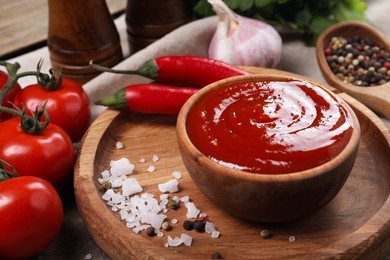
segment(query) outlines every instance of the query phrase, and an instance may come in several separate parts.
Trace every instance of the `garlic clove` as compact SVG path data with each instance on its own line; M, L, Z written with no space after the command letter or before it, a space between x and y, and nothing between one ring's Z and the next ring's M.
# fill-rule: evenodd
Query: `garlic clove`
M282 50L282 40L278 32L271 26L261 21L241 16L235 13L221 0L207 0L211 4L219 19L216 31L213 36L209 48L209 57L220 60L235 65L239 65L265 67L275 67L280 61Z

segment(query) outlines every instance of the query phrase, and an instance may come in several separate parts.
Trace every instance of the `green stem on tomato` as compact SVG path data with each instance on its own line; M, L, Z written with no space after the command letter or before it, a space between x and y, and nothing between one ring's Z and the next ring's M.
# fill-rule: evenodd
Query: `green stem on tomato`
M14 178L18 176L18 174L16 170L12 165L1 159L0 160L0 182L7 180L11 178ZM5 169L4 164L10 169L10 170Z
M30 116L26 115L26 110L15 109L9 108L2 106L3 99L16 83L19 78L26 76L37 76L38 81L47 82L53 82L54 75L49 76L49 75L41 73L40 70L42 63L40 60L37 67L37 71L31 72L33 71L18 73L17 72L21 65L17 62L13 64L5 61L0 61L0 65L5 66L7 70L8 74L8 79L4 87L0 91L0 112L4 112L12 114L17 116L21 118L21 127L23 131L29 134L37 134L42 133L49 123L51 118L45 108L46 102L38 112L38 106L35 112ZM45 121L41 123L42 115L45 115Z

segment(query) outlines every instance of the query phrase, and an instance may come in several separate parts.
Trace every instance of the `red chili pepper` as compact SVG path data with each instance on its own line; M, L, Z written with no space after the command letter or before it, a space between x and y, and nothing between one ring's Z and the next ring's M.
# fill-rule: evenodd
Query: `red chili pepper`
M90 62L90 66L97 70L101 71L124 74L134 74L143 76L159 82L166 83L184 84L202 87L219 80L234 76L249 74L247 71L221 61L204 57L194 56L162 56L148 61L136 70L114 70L97 65Z
M151 83L147 84L140 84L130 85L122 89L112 96L110 96L95 102L96 105L101 105L120 110L125 110L142 113L153 114L178 114L183 105L195 92L199 90L198 88L186 87L179 87L171 86L155 83Z

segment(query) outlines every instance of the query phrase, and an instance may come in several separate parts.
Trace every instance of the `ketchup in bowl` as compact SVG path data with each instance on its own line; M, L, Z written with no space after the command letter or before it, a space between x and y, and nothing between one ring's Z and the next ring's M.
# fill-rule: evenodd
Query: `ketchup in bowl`
M198 150L215 162L230 168L248 172L266 174L276 174L291 173L310 169L332 160L341 152L350 140L354 126L353 120L343 101L331 92L308 82L291 80L270 80L247 82L238 82L214 89L195 103L192 107L187 116L186 130L190 139Z

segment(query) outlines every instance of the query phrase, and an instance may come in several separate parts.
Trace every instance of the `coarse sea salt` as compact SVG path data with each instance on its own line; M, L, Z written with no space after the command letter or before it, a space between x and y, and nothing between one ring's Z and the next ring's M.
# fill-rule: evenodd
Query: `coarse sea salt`
M173 174L173 177L177 179L181 179L182 177L182 176L181 172L177 171L173 171L172 176Z
M215 227L214 223L213 223L209 221L207 221L205 225L205 232L209 234L210 234L216 230Z
M160 192L165 193L165 192L174 193L179 191L178 184L179 184L177 179L173 179L164 183L158 184L158 189L159 187Z
M187 246L191 246L192 244L192 237L187 234L183 233L182 233L180 237L177 237L173 238L170 236L167 237L167 242L165 245L166 247L171 246L171 247L175 247L179 246L183 244Z
M116 176L118 176L132 174L135 167L134 164L130 163L130 161L126 158L122 158L118 160L112 160L110 163L110 171L111 175Z
M214 231L211 233L211 237L214 238L218 238L220 236L220 232L218 231Z
M140 192L144 190L135 178L129 178L122 182L122 195L125 196L129 196Z
M155 198L153 194L146 192L141 193L143 188L136 179L128 176L133 173L135 166L126 158L110 161L110 170L104 170L101 174L101 178L98 178L98 183L103 184L108 180L111 184L111 188L107 189L101 197L111 209L113 211L120 215L120 219L125 221L125 225L135 233L138 233L152 226L155 230L157 236L161 237L165 234L160 230L163 222L166 221L168 209L169 195L165 193L173 193L179 191L179 180L182 176L178 170L172 173L174 179L158 185L159 191L163 193L159 196L160 202ZM172 196L174 201L183 203L187 209L186 218L206 217L206 214L200 211L190 199L188 195L180 197L178 196ZM187 246L192 246L192 237L187 234L181 234L181 236L173 238L168 235L166 246L179 246L183 244ZM208 221L205 228L207 233L211 234L213 238L219 237L219 233L215 228L213 223ZM170 220L172 224L177 224L179 220L175 219ZM156 155L151 159L154 161L160 160ZM145 160L141 158L140 162Z
M155 171L156 170L155 166L149 166L147 169L148 173L149 171L150 173Z
M160 158L156 155L153 155L152 160L153 162L157 162L159 159Z
M117 141L116 144L116 148L119 149L123 149L124 147L123 143L119 141Z
M187 207L187 212L186 217L189 218L197 218L200 212L200 211L195 205L193 202L186 202L185 205L186 209Z

